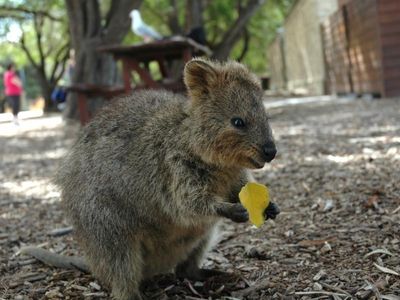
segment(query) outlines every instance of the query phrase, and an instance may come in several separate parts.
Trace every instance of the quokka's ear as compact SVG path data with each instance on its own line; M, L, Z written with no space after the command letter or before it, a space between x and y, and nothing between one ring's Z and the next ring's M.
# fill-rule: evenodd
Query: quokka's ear
M217 70L215 65L211 62L206 60L195 58L186 64L184 71L184 82L189 92L192 97L200 97L208 94L213 83L217 78Z

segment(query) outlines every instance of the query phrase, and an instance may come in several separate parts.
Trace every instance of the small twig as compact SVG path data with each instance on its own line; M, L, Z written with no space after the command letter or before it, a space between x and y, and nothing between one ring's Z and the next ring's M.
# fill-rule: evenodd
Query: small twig
M166 292L170 290L176 286L173 284L154 294L152 294L152 298L161 298L160 296L162 295Z
M105 297L106 295L106 293L104 292L91 292L87 293L83 293L83 296L86 297Z
M269 281L270 280L266 280L259 282L245 289L232 292L232 296L235 297L239 298L243 298L251 293L255 291L262 290L275 287L275 285L274 283Z
M317 294L326 295L333 296L333 295L345 297L348 296L345 294L332 292L322 291L311 291L309 292L295 292L296 295L319 295Z
M352 295L346 291L336 286L333 286L323 282L318 282L324 287L330 289L333 291L340 292L338 293L343 293L350 297L352 297Z
M192 293L195 294L195 295L200 297L203 298L203 297L200 293L196 291L194 287L191 285L190 281L186 280L185 281L185 282Z
M373 263L374 266L381 271L385 273L394 275L399 276L400 276L400 274L393 270L379 265L375 263Z
M344 270L344 272L345 274L350 273L360 273L363 271L360 269L346 269L348 270Z
M213 293L215 295L220 293L224 290L225 286L226 285L222 285L222 286L217 289L218 290L212 291L212 295Z
M387 250L385 249L377 249L375 250L374 250L368 253L364 256L364 259L372 255L377 254L385 254L391 256L392 256L394 255Z
M48 233L50 235L56 237L62 236L71 233L73 231L73 227L71 225L70 227L60 228L52 230Z
M170 285L167 287L163 289L163 292L169 291L170 290L176 286L173 284L171 285Z
M365 280L368 286L373 293L374 293L378 300L382 300L381 295L376 285L371 283L366 280Z
M251 285L251 284L248 279L244 278L246 277L241 276L240 280L241 278L247 285L249 288Z

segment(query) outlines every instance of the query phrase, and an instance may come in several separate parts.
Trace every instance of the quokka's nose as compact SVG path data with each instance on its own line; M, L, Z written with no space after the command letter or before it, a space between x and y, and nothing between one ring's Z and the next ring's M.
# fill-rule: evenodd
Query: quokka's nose
M262 147L266 162L270 162L275 158L277 151L275 144L271 141L270 141L265 144L264 143L263 147Z

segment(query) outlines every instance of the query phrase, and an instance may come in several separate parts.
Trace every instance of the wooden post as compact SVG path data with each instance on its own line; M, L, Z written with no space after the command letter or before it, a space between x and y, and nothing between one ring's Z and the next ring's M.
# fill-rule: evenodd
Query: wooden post
M87 105L87 99L85 95L81 92L77 92L78 96L78 104L79 116L81 124L84 125L89 121L90 117Z

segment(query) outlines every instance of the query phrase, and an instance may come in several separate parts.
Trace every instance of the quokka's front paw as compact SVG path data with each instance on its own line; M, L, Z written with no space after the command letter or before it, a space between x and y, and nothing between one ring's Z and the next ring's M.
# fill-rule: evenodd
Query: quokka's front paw
M266 219L275 219L280 212L280 210L278 206L274 203L272 202L271 201L266 209L265 208L264 215Z
M219 215L220 215L238 223L246 222L249 220L249 216L247 210L239 203L232 204L230 203L224 203L224 206L218 210Z

